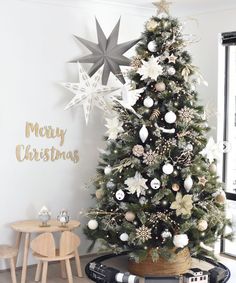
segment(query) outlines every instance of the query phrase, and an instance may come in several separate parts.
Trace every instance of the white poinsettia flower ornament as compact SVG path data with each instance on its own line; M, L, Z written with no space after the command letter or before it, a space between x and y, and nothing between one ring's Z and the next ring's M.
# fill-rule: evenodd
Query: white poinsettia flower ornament
M113 117L115 118L106 118L106 123L105 125L107 128L108 129L106 133L108 135L108 139L110 140L114 140L117 139L118 134L122 132L124 132L124 130L122 126L123 124L123 122L119 121L118 117Z
M149 61L142 60L142 66L138 69L137 73L138 73L142 76L141 79L144 80L149 78L155 80L161 75L163 74L163 68L159 63L157 59L153 56L152 56L147 60Z
M136 193L138 197L141 195L146 195L146 191L148 188L146 184L147 180L146 178L145 180L139 172L136 172L135 176L129 178L124 182L127 186L126 190L130 191L129 192L129 194L134 194Z
M213 138L214 137L210 137L205 148L200 152L201 155L209 160L210 164L211 163L216 159L216 161L219 157L219 148L217 144L215 142Z

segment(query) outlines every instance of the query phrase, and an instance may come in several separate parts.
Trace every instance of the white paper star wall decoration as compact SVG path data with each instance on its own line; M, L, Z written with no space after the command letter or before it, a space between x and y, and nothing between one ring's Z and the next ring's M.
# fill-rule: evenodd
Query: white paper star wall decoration
M119 28L120 24L120 19L107 39L99 23L96 18L96 24L98 44L84 39L77 36L75 36L76 39L89 49L92 53L86 56L74 60L71 62L92 63L93 65L89 71L89 75L92 76L100 67L104 65L103 69L102 80L102 84L106 85L111 71L124 85L125 80L121 71L120 66L130 66L130 60L126 57L123 54L135 45L140 39L133 40L119 44L118 43Z
M97 72L93 77L89 77L89 75L85 72L80 63L77 63L78 67L79 79L79 83L71 83L69 82L65 83L61 83L65 88L75 94L72 100L66 105L65 110L74 106L75 105L83 105L84 112L86 124L88 124L90 114L92 110L94 105L101 109L105 112L111 112L111 106L105 96L120 88L114 87L104 86L100 84L101 76L101 71Z
M136 193L138 197L141 195L146 195L146 191L148 188L146 184L147 180L148 179L144 179L140 173L138 172L137 171L134 177L127 178L125 182L124 183L129 187L125 189L129 191L129 194L134 194Z
M214 160L215 159L217 160L219 157L219 150L218 146L215 142L213 138L214 137L210 137L205 148L200 152L201 155L209 160L209 161L211 164Z

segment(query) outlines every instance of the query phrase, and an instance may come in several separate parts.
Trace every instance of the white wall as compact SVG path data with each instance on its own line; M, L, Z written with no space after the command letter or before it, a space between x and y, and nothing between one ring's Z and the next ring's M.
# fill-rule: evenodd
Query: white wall
M55 218L60 208L67 208L73 218L78 218L83 222L87 221L79 216L79 211L91 205L90 191L83 189L84 185L95 173L98 155L97 147L102 147L102 137L105 131L103 124L102 114L99 110L94 112L87 128L85 124L82 108L77 108L67 111L63 111L63 107L69 102L73 95L60 87L56 82L77 81L76 65L65 63L77 56L87 53L87 49L73 41L72 33L96 42L96 33L94 16L96 15L104 31L108 36L121 14L122 17L119 41L124 42L140 36L145 21L154 11L135 8L130 6L88 3L90 1L60 0L44 0L34 1L6 0L0 2L0 33L1 37L0 70L0 122L1 144L0 173L1 171L0 186L1 193L0 202L0 242L10 243L14 242L14 233L8 225L16 220L36 218L38 211L42 205L47 205ZM199 66L203 74L209 83L209 88L200 88L201 96L204 103L208 102L215 110L217 106L217 40L219 32L235 30L236 26L234 22L236 10L204 14L196 16L198 24L192 21L186 23L186 31L196 33L201 40L189 48L193 54L195 65ZM15 157L15 146L21 143L25 144L29 143L38 148L45 147L58 146L58 141L31 138L29 142L24 135L25 121L38 122L43 125L51 125L67 129L64 150L78 149L80 153L80 163L76 165L69 161L45 162L27 162L19 163ZM80 228L79 232L82 238L81 254L85 254L88 244ZM216 119L213 115L210 122L215 128Z

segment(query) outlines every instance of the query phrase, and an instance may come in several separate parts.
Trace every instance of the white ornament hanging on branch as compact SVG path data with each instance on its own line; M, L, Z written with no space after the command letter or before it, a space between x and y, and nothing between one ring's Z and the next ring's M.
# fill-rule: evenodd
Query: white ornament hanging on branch
M127 233L122 233L120 236L120 240L126 242L124 241L128 241L129 237Z
M147 46L148 50L151 52L156 52L157 50L157 45L155 41L153 40L154 41L150 41Z
M147 139L149 134L147 129L145 125L143 125L139 132L139 136L142 142L143 142L144 144Z
M122 201L125 197L125 193L120 189L116 192L115 196L117 200Z
M161 184L161 182L156 178L155 178L151 181L150 185L152 189L156 190L160 188Z
M111 173L112 169L110 165L109 165L105 167L104 170L105 175L109 175Z
M154 103L153 99L148 96L148 97L145 98L143 102L144 106L148 108L151 108L152 107Z
M169 175L173 173L174 169L173 165L169 163L165 164L162 168L162 171L167 175Z
M191 189L193 185L193 179L192 181L191 175L188 175L186 179L184 181L184 187L187 192L189 192Z
M171 124L175 122L177 117L176 118L176 114L172 111L170 111L166 113L164 118L167 123Z
M98 225L98 224L97 220L93 219L91 219L88 223L88 227L90 230L94 230L97 229Z

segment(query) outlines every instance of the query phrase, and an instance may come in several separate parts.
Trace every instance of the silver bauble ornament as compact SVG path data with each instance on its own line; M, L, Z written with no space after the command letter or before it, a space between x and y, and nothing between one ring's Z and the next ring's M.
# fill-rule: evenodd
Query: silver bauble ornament
M120 240L123 241L128 241L129 237L127 233L122 233L120 236Z
M174 123L175 122L177 117L176 118L176 114L172 111L170 111L166 113L164 117L165 121L170 124Z
M111 181L109 181L106 185L107 189L113 189L117 186Z
M120 201L124 199L125 198L125 194L120 188L116 193L115 198L116 196L116 199Z
M157 45L155 41L153 40L154 41L150 41L147 46L148 50L151 52L156 52L157 50Z
M158 82L160 83L156 83L155 86L155 90L159 92L165 91L166 87L165 83L163 82Z
M145 205L148 201L143 195L141 198L140 196L139 202L141 205Z
M147 129L145 125L143 125L139 132L139 136L142 142L144 143L148 137L149 134Z
M109 165L105 167L104 170L105 175L109 175L111 173L112 169L110 165Z
M127 221L132 222L135 218L136 217L134 213L130 211L129 211L125 213L125 218Z
M170 175L174 170L174 168L172 164L168 163L166 164L162 167L162 171L167 175Z
M93 219L89 220L88 224L87 224L89 229L92 230L93 230L97 229L98 225L98 224L97 220Z
M148 96L148 97L145 98L143 102L144 106L148 108L151 108L153 106L154 102L152 98Z
M193 185L193 179L192 181L191 175L188 175L186 179L184 181L184 187L187 192L189 192L191 189Z
M175 74L176 72L176 71L174 67L169 67L167 70L168 75L172 75L171 76Z
M161 182L156 178L155 178L151 181L150 185L152 189L156 190L160 188L161 184Z

